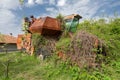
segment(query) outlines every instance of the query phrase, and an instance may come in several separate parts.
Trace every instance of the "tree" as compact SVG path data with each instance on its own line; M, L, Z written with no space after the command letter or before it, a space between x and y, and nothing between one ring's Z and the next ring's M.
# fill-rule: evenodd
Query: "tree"
M20 4L23 5L24 4L24 0L19 0Z
M0 48L4 51L7 57L8 58L6 58L2 61L0 61L4 67L5 68L5 72L3 73L5 73L5 77L6 79L9 78L9 74L8 76L9 70L9 65L11 60L10 60L9 56L7 56L8 53L7 46L9 44L5 43L4 45L0 46ZM0 41L4 41L3 35L1 33L0 36Z
M59 13L57 17L56 15L56 18L59 19L61 26L62 30L66 29L65 28L65 24L64 17L63 15Z

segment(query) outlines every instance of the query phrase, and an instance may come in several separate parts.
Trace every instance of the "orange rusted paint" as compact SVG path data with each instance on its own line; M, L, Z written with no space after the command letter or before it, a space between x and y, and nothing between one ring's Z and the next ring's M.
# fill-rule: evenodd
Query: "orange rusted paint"
M33 35L29 34L20 34L22 35L18 35L17 42L17 49L19 49L19 50L24 48L25 50L26 48L26 52L30 53L28 54L33 54L34 50L32 45L31 42L31 36Z
M22 36L24 35L18 35L17 42L17 49L22 49L22 44L21 46L22 42Z
M66 55L61 51L60 50L57 54L60 59L65 60L66 60Z
M95 41L94 48L97 48L99 43L99 40L97 38Z
M56 35L60 33L61 31L60 23L58 19L53 18L49 17L44 17L46 18L40 18L36 20L35 21L33 24L32 23L29 29L31 33L40 33L42 35Z

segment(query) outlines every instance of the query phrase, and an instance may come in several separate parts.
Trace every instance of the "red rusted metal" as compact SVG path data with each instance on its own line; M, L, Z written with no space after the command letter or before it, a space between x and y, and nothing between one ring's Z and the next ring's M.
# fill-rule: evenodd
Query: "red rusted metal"
M31 33L40 33L42 35L49 35L47 36L52 35L59 35L61 31L60 23L58 19L53 18L49 17L44 17L46 18L41 18L37 19L33 24L32 23L29 29Z
M19 34L17 38L17 49L21 50L24 49L26 50L26 52L32 55L34 51L34 47L32 46L31 39L32 35L30 34Z
M30 47L31 45L31 34L19 34L17 40L17 48L20 49L25 48L26 49Z

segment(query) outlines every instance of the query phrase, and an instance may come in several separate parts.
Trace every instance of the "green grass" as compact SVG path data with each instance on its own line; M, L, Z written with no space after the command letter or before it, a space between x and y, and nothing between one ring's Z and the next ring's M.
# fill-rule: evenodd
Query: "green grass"
M52 59L48 59L44 61L40 61L40 59L33 57L35 56L30 56L26 54L17 52L18 53L11 53L7 55L5 54L0 54L0 59L1 63L3 60L3 64L5 62L5 58L8 58L9 55L9 59L11 59L10 65L9 68L9 76L10 80L57 80L55 79L59 80L63 80L65 78L66 80L70 80L70 76L67 74L59 72L60 68L60 67L62 64L61 62L61 65L55 66L53 58ZM0 79L3 80L4 78L4 72L5 68L0 62ZM62 72L62 69L61 70Z
M85 68L81 69L76 66L72 66L68 63L70 62L64 62L60 60L56 57L54 56L47 59L43 61L40 61L40 59L33 57L35 56L30 56L26 54L17 52L18 53L13 53L9 54L11 57L15 57L13 58L12 58L10 63L9 70L9 79L5 79L8 80L84 80L82 79L87 80L119 80L120 78L119 76L120 72L120 61L115 61L110 63L106 65L103 64L101 69L100 70L96 68L97 69L89 69L89 70ZM0 80L5 80L4 71L5 70L4 66L0 64ZM5 59L3 58L7 58L8 54L7 57L5 54L0 54L0 59L1 61Z

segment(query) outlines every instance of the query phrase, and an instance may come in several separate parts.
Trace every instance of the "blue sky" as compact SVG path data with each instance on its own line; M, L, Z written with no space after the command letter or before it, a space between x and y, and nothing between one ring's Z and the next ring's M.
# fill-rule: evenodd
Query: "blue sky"
M49 16L54 17L58 15L60 13L64 15L67 15L75 13L80 14L83 18L84 19L88 19L92 18L99 19L101 16L106 15L110 17L114 17L114 13L117 13L119 17L120 15L120 0L23 0L25 1L23 5L20 5L19 0L0 0L0 31L2 34L6 34L13 33L14 36L18 36L17 35L22 33L21 28L22 18L25 16L29 17L30 15L34 15L36 17L40 17Z

